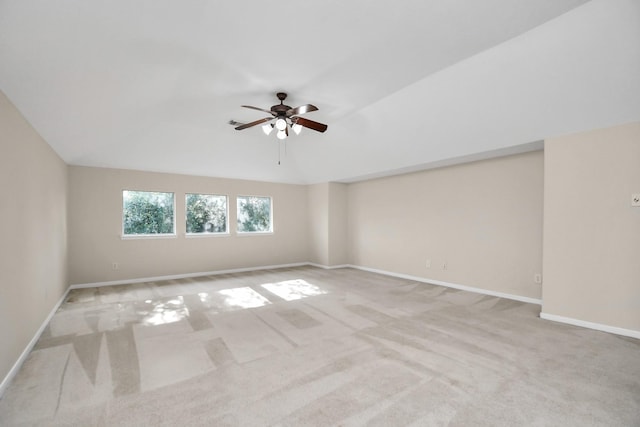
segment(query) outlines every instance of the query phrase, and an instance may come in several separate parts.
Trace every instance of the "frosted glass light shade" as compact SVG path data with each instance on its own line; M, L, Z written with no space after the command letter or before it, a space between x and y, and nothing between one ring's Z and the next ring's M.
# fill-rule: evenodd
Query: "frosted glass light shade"
M282 118L278 118L275 123L275 127L280 131L284 131L284 130L287 126L287 122L283 119Z
M273 124L268 123L262 126L262 128L263 132L267 135L269 135L272 131L274 126L273 125Z
M299 135L302 129L302 126L298 124L293 124L292 126L292 130L297 134L295 135Z
M277 138L281 140L283 140L287 138L287 133L283 130L279 130L277 133Z

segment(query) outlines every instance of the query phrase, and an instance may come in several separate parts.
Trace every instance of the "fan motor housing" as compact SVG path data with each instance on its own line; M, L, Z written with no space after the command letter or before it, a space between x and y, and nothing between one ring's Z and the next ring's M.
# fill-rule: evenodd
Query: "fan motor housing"
M280 104L279 104L271 107L271 111L278 114L279 115L285 115L287 111L291 109L291 107L286 105Z

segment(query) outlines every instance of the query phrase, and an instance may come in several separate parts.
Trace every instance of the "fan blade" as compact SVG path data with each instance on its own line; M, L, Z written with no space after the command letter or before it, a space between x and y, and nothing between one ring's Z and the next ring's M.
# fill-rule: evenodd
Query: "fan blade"
M275 115L277 114L269 110L264 109L257 107L245 105L240 106L242 107L252 109L268 113L269 114Z
M295 117L295 123L296 123L302 126L319 132L324 132L327 130L328 126L324 124L307 119L300 117Z
M286 113L287 116L290 116L302 114L309 112L316 111L319 109L315 106L310 104L305 104L307 105L304 105L289 109Z
M235 130L242 130L251 127L270 121L274 119L273 117L267 117L269 118L265 118L257 120L256 121L245 124L243 124L235 128Z

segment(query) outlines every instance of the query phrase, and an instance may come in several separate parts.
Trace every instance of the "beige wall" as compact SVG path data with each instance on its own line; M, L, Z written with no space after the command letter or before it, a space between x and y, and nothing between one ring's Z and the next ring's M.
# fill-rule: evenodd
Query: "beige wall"
M529 153L352 184L348 188L349 232L349 252L352 264L372 268L526 297L541 298L541 286L534 282L534 274L542 272L542 238L543 152ZM431 260L431 268L426 267L427 258Z
M631 206L631 193L640 193L640 122L616 127L545 140L544 265L543 312L573 319L640 331L640 208Z
M183 274L304 262L308 261L307 190L305 186L145 172L71 166L69 170L70 203L69 208L70 230L69 236L70 284L79 284ZM166 191L175 193L177 238L122 239L122 192L123 190ZM230 235L187 238L185 232L184 198L186 192L229 195ZM236 203L234 198L238 195L272 196L273 201L274 233L265 235L239 235L235 233ZM119 262L119 270L112 270L112 262Z
M347 184L335 183L324 183L308 186L309 238L309 244L310 262L326 266L337 266L349 264L348 251L347 202Z
M308 244L309 250L310 262L325 266L329 266L329 183L310 185L307 187L308 195L308 209L309 239Z
M2 92L0 92L0 191L3 200L0 206L0 225L2 229L0 243L0 336L0 380L6 376L66 290L67 278L67 167L23 117Z
M329 183L329 196L328 194L329 203L328 209L329 213L328 219L329 251L329 266L337 266L349 263L348 248L348 185L339 183Z

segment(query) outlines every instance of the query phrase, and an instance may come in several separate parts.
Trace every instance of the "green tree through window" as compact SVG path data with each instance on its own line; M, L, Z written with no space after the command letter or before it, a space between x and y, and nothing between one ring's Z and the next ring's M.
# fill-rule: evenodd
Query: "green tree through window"
M227 196L196 194L186 194L186 233L227 233Z
M271 215L271 197L242 196L238 196L237 201L237 230L239 233L262 232L272 232Z
M156 192L132 191L125 190L123 193L123 229L124 235L142 235L165 234L174 234L174 193Z

